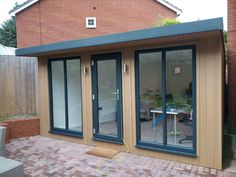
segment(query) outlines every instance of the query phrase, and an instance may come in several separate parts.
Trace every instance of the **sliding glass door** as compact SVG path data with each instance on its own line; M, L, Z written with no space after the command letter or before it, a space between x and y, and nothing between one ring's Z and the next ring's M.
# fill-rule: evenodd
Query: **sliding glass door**
M184 46L182 47L168 48L137 51L136 54L136 99L137 131L137 146L145 148L178 153L189 155L194 155L196 152L196 118L195 114L196 110L196 101L195 97L196 93L195 72L195 56L196 58L195 46Z
M78 136L82 136L82 104L81 77L81 73L80 58L66 58L62 59L50 59L48 63L49 69L49 76L50 98L51 124L51 132L53 133L73 135Z

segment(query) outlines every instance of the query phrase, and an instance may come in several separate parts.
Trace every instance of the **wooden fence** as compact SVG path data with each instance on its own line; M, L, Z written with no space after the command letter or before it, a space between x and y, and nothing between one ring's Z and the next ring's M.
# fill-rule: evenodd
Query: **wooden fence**
M20 115L35 114L37 109L36 102L36 79L37 71L37 62L36 58L23 57L9 56L0 56L0 118L2 118L16 115Z

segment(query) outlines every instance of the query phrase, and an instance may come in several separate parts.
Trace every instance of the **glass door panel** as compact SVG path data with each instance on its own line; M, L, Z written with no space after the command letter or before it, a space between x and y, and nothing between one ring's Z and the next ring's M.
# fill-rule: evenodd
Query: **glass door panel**
M162 52L154 52L152 53L148 53L140 54L139 63L139 90L140 104L139 102L140 108L140 125L141 141L145 141L155 143L163 143L163 131L164 117L162 111L163 104L162 103Z
M51 68L52 91L53 90L52 94L53 102L52 106L53 110L53 123L52 123L55 128L65 129L66 127L66 117L65 104L65 99L64 72L64 65L63 61L52 61Z
M193 115L192 92L192 85L193 81L192 68L192 49L186 49L184 50L175 50L166 52L166 92L167 96L166 103L167 113L169 109L173 111L171 112L176 112L176 115L167 115L167 144L169 145L187 147L193 148Z
M82 132L82 91L81 86L82 88L81 81L81 73L80 66L81 68L80 62L81 61L77 59L73 59L71 60L67 60L67 82L68 102L68 126L69 130L74 131L78 131Z
M117 102L117 98L118 92L116 80L116 62L115 58L110 60L101 60L97 62L98 83L98 97L99 127L99 131L98 133L107 135L112 136L117 136Z
M114 54L93 55L92 60L93 64L92 69L93 77L92 75L93 85L93 114L94 128L93 132L95 138L106 140L115 141L121 141L122 127L122 112L121 107L122 109L121 92L121 56L118 52Z

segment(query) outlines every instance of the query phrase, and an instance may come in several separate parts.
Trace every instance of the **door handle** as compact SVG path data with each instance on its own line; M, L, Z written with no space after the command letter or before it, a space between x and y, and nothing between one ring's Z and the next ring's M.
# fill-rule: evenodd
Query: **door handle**
M118 93L120 92L114 92L111 94L116 95L120 94Z
M116 90L118 91L111 93L114 95L116 95L116 99L119 100L119 89Z

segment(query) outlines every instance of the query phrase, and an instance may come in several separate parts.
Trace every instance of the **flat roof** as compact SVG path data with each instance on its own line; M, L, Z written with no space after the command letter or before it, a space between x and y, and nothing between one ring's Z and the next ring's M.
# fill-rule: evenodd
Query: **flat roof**
M66 50L98 46L105 45L122 43L135 41L139 41L151 39L156 39L164 37L171 37L181 35L197 33L203 32L218 31L223 31L223 18L216 18L212 19L199 21L184 23L161 27L152 28L127 32L100 36L88 38L84 38L76 40L72 40L42 45L26 48L21 48L16 50L16 56L37 56L51 52L56 52L62 50Z

